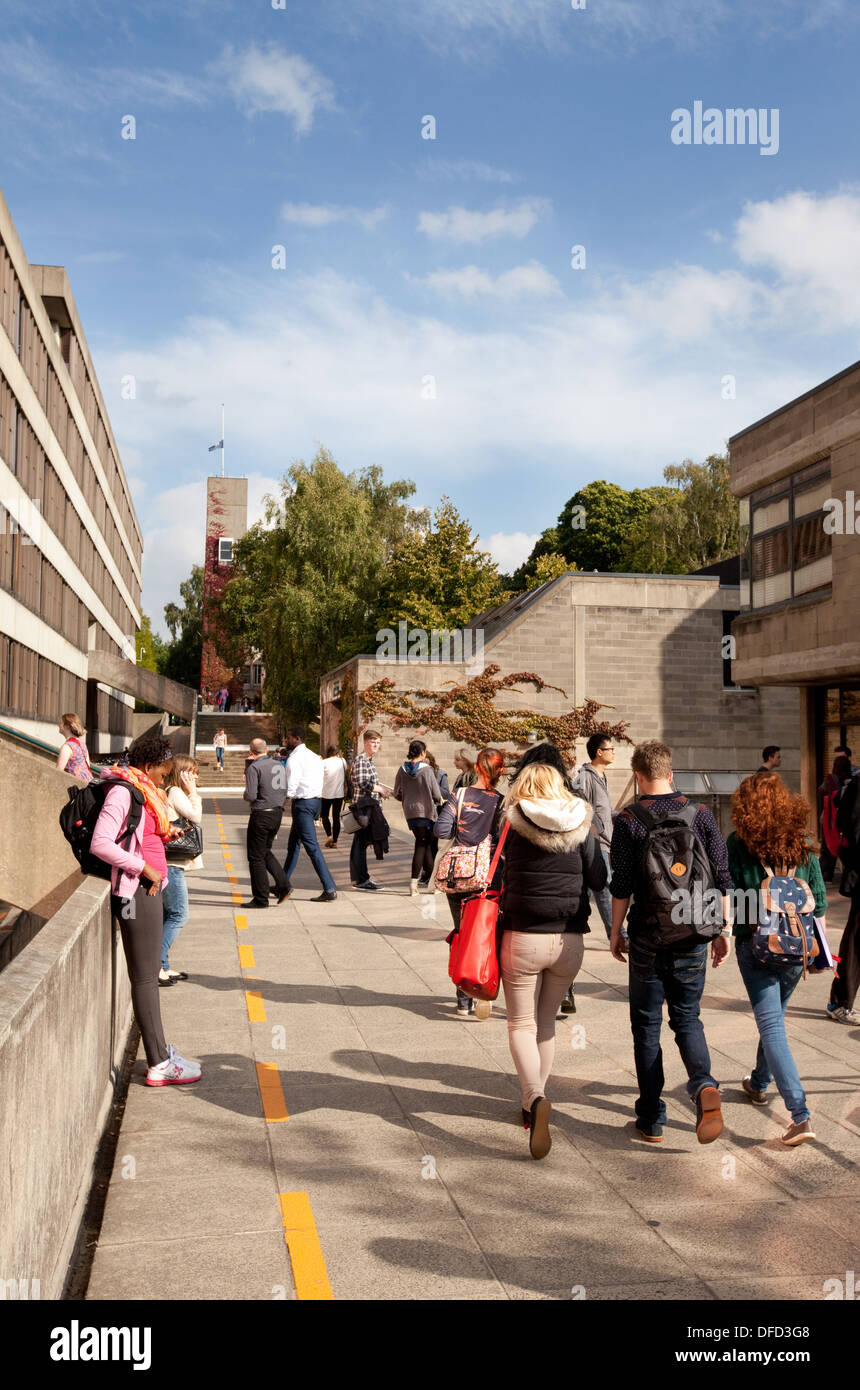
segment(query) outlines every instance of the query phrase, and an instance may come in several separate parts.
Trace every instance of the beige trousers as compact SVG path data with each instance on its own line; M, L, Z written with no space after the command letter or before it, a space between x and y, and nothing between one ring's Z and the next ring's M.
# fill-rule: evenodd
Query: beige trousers
M537 1097L544 1095L554 1059L555 1043L555 1022L562 999L581 967L584 953L584 939L581 933L542 933L508 930L503 933L501 953L501 970L506 1004L509 1045L522 1089L522 1107L528 1111Z

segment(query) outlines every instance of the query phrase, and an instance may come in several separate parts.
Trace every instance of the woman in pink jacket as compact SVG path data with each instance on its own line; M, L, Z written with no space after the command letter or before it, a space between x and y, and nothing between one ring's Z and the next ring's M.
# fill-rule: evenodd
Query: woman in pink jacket
M173 759L172 746L159 735L142 737L128 751L128 766L116 765L104 773L102 781L112 781L92 837L91 852L111 866L111 907L114 920L119 923L131 986L134 1015L143 1039L148 1065L146 1084L154 1086L189 1083L200 1079L200 1064L182 1057L172 1045L165 1042L161 1018L158 980L160 967L163 926L162 888L168 877L164 843L172 836L167 800L160 788ZM138 824L129 836L128 829L133 787L141 793L144 802Z

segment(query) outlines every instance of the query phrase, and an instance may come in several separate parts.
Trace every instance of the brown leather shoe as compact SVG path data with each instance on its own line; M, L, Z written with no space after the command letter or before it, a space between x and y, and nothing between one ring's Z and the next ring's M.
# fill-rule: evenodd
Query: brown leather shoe
M816 1140L816 1136L812 1128L811 1120L798 1123L792 1123L781 1136L781 1142L787 1146L796 1146L804 1142Z
M724 1127L721 1109L720 1093L716 1087L706 1086L699 1093L696 1100L698 1118L696 1130L698 1141L703 1144L713 1142L721 1133Z

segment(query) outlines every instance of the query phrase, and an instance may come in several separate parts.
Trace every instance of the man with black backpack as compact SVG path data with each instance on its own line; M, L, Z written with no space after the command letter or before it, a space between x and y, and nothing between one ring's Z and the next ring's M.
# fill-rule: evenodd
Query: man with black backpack
M709 1053L699 1013L708 955L716 968L730 952L730 893L732 889L726 845L711 811L673 791L671 749L656 740L636 746L631 761L640 799L627 806L615 819L610 853L613 918L610 948L615 959L625 962L622 926L629 910L629 1006L640 1095L636 1103L636 1135L649 1142L660 1142L667 1112L662 1097L664 1078L660 1040L664 1001L668 1006L669 1022L689 1077L687 1089L697 1108L697 1137L700 1143L713 1142L723 1130L718 1083L711 1077Z

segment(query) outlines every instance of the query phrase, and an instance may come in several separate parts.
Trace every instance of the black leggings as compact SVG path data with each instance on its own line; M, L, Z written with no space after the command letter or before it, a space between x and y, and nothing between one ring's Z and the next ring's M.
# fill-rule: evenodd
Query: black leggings
M435 857L437 841L432 827L417 827L412 830L415 842L412 860L411 877L416 878L422 877L429 879L432 873Z
M147 894L149 880L141 879L136 895L130 899L111 894L112 916L119 923L130 982L134 1016L141 1033L149 1067L167 1060L168 1052L164 1037L161 1017L158 979L160 970L163 927L163 900L161 892L151 897Z
M321 798L321 818L323 827L327 836L336 844L339 838L341 812L344 796L336 798ZM331 810L331 823L328 817Z

